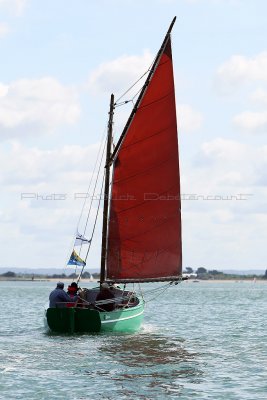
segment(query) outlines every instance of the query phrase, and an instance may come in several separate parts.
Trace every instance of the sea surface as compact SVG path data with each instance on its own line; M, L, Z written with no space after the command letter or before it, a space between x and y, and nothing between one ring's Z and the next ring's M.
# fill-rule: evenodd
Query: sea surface
M44 308L50 292L55 286L54 282L34 282L0 282L2 304L0 318L0 399L24 399L28 400L53 399L77 400L88 399L125 399L129 400L150 399L169 399L260 400L267 399L267 331L266 321L267 299L267 284L259 282L237 282L217 283L213 282L183 283L169 289L162 295L147 303L143 327L141 331L135 334L54 335L46 332L43 323ZM93 284L84 284L85 288Z

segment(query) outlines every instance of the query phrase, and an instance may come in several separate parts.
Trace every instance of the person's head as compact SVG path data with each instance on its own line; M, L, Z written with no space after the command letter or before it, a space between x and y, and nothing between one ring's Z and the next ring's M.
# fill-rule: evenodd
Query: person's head
M71 285L68 286L68 293L71 294L76 295L78 290L78 287L76 282L72 282Z
M107 282L103 282L101 285L101 289L104 290L110 289L109 288L109 284Z
M60 289L64 289L64 283L62 282L58 282L57 284L57 288Z

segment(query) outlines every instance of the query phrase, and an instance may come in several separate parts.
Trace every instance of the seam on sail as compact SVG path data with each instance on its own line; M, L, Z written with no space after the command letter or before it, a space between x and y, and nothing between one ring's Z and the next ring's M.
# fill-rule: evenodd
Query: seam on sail
M161 227L168 222L169 222L170 219L179 218L180 216L180 215L178 212L176 216L172 216L168 217L165 221L152 227L152 228L145 230L147 231L142 231L142 233L140 233L134 236L126 238L121 240L122 243L126 241L132 241L134 242L133 238L139 237L145 234L146 234L151 231L158 229L160 227Z
M125 146L122 146L120 151L123 151L129 148L130 147L145 141L150 139L150 138L154 137L163 133L168 129L172 128L172 126L170 125L165 128L164 128L157 132L145 137L145 138L138 140Z
M125 178L115 180L113 184L115 185L119 183L124 182L128 180L132 179L138 176L142 175L163 165L175 158L176 158L177 154L175 151L175 154L168 158L163 160L162 162L155 164L152 166L146 169Z
M132 206L116 212L117 215L121 214L121 213L135 208L140 207L140 206L150 202L150 201L154 201L152 200L147 199L142 202ZM177 185L176 183L175 185L173 185L169 188L158 194L159 196L163 195L163 194L168 192L174 188L178 186ZM177 196L180 196L180 189L179 192L178 191Z
M159 98L154 100L155 101L151 101L151 102L144 105L140 105L137 110L137 111L145 108L150 106L163 100L172 95L174 92L172 89L169 93Z
M177 244L177 240L174 240L176 241L172 243L172 244L167 247L163 249L157 250L157 257L159 253L160 254L161 254L169 250L176 244ZM140 265L147 262L152 260L155 256L155 253L152 257L148 258L145 260L137 264L132 264L135 266L139 268ZM130 249L129 251L130 253L132 249Z

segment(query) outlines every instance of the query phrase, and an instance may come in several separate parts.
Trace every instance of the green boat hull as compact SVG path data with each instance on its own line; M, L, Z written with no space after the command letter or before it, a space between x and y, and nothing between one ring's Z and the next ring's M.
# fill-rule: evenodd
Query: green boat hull
M109 332L134 332L139 330L143 319L144 306L144 302L140 300L139 304L137 306L106 312L100 312L96 310L84 308L48 308L46 311L46 321L49 328L52 332L61 333L86 333Z

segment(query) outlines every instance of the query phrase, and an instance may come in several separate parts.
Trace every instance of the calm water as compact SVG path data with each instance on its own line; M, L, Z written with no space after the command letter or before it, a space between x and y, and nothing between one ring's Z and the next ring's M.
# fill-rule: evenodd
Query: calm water
M2 301L0 320L0 399L129 399L225 399L229 400L238 399L262 400L267 398L267 337L266 320L267 298L267 283L184 283L168 290L167 295L159 307L159 299L147 304L144 326L139 333L132 335L97 335L57 336L47 334L43 327L43 310L49 294L54 287L54 283L46 282L0 282Z

